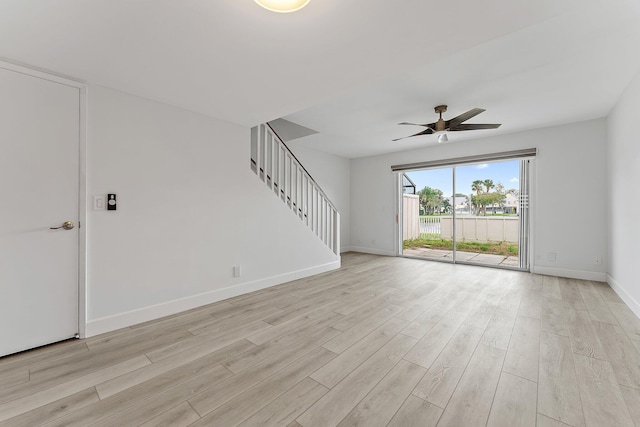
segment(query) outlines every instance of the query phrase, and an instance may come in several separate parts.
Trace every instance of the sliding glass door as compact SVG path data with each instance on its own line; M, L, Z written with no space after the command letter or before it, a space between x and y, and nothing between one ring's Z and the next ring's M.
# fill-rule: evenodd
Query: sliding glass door
M402 252L404 256L441 261L528 270L529 264L529 160L514 159L501 161L483 162L403 172L404 178L414 184L415 194L403 193L402 212Z
M455 167L456 194L465 201L467 209L461 209L455 219L455 236L451 236L455 242L456 252L456 261L476 264L519 268L519 248L520 236L518 200L519 195L520 163L517 159L502 162L482 163Z
M403 238L402 251L405 256L449 262L453 262L453 240L442 238L450 233L453 210L448 196L453 190L452 168L440 168L426 170L409 172L404 175L404 179L415 184L415 194L406 191L407 187L403 187L402 203L403 211ZM443 224L449 228L443 231Z

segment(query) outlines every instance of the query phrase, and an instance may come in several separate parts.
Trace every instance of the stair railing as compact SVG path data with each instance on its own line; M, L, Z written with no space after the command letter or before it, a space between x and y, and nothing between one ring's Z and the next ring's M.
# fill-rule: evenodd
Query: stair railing
M340 216L336 208L322 189L270 125L268 123L251 128L251 169L292 211L298 217L338 256L340 253Z

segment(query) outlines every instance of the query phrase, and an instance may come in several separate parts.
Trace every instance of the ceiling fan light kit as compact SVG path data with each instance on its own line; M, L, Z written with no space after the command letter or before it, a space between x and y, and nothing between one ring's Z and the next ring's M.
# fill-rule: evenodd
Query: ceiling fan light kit
M466 121L485 111L484 109L479 108L475 108L464 113L450 120L443 121L442 114L447 111L447 105L437 105L434 109L439 118L437 122L425 124L419 124L403 122L398 125L410 125L426 127L426 129L413 135L392 140L397 141L403 139L423 135L441 133L438 138L439 143L448 142L448 136L442 132L463 131L486 129L495 129L501 126L501 124L462 124Z
M310 0L255 0L257 4L271 11L281 13L287 13L296 11L301 9L307 5Z

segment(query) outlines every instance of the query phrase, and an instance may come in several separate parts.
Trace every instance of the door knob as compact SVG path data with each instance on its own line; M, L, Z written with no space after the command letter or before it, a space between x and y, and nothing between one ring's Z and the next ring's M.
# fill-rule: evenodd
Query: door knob
M51 227L49 228L53 230L62 229L69 230L73 229L75 225L74 224L72 221L65 221L61 226L57 227Z

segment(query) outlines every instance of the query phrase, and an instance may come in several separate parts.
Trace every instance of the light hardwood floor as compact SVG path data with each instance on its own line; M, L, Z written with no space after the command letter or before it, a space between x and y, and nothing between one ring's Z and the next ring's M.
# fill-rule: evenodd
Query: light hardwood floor
M85 340L74 340L0 359L0 426L350 426L625 426L640 425L640 321L606 284L493 269L351 253L343 255L342 269L252 293L186 312Z

